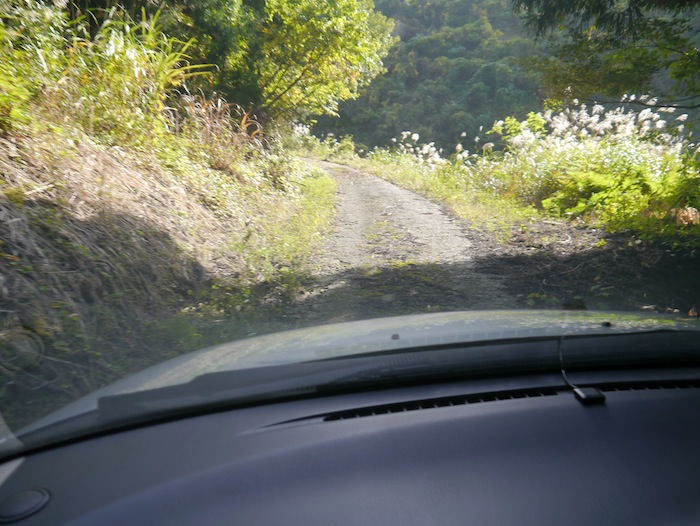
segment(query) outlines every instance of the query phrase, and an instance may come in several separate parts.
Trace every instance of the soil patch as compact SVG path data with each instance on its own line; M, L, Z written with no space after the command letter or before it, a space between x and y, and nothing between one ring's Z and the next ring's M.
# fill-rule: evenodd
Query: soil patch
M319 166L331 172L338 182L338 207L334 230L309 265L309 277L302 292L288 314L309 324L424 312L451 310L468 310L515 307L517 300L504 288L502 276L477 270L475 258L484 243L481 235L469 229L468 225L442 206L412 192L376 177L345 166L327 162L317 162Z
M695 252L675 252L624 233L610 235L600 230L574 226L567 223L540 221L513 227L511 239L499 247L489 256L478 258L477 270L505 277L504 284L507 290L515 296L519 305L529 307L584 308L599 310L627 310L687 313L700 304L700 259Z

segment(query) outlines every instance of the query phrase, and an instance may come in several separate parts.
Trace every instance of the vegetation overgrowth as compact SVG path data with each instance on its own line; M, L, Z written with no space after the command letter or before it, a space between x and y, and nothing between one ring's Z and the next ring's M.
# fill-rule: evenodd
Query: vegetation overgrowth
M700 4L697 0L604 2L589 0L433 0L429 2L406 0L376 0L376 6L384 15L395 19L395 33L399 38L384 61L388 72L360 91L360 98L340 103L339 118L320 116L313 132L321 137L330 131L340 136L352 135L357 143L366 147L385 146L403 130L411 130L447 149L462 131L473 137L477 130L509 115L521 120L530 112L539 110L548 98L571 104L576 97L593 105L595 100L611 110L625 93L649 93L665 104L683 107L689 115L688 124L692 126L700 114L700 61L698 57L700 46ZM627 106L643 110L645 102L639 99L625 101Z
M622 3L583 0L576 2L565 0L512 0L516 11L531 33L548 42L548 56L530 62L530 66L542 73L550 97L567 100L577 97L619 96L628 91L652 93L663 98L666 104L679 104L690 110L700 109L700 66L699 55L700 3L696 0L632 0Z
M519 19L512 11L510 0L439 0L428 2L414 2L407 0L376 0L377 7L383 14L396 20L395 31L399 38L384 61L388 72L360 91L361 97L340 104L339 118L319 117L313 133L324 136L328 131L341 135L351 134L359 144L385 146L403 130L409 129L445 147L463 132L473 136L481 126L489 126L493 121L510 114L524 119L528 112L541 106L544 93L538 76L532 74L522 64L523 58L544 53L543 48L527 35Z
M335 112L338 101L356 97L360 89L384 71L382 60L393 40L391 36L393 22L375 10L372 0L269 0L262 2L242 0L165 0L156 2L149 0L78 0L56 2L71 19L82 19L82 24L90 34L100 33L105 22L113 19L116 14L137 19L159 15L165 33L187 43L190 64L215 64L206 77L191 79L191 86L208 92L215 90L229 100L237 102L266 120L292 116L297 117ZM125 6L115 11L115 5Z
M405 131L389 147L355 152L350 136L338 139L331 135L319 141L303 127L297 127L298 140L316 154L355 164L378 175L446 203L458 214L479 225L507 236L513 223L539 217L567 220L616 232L625 231L638 238L664 243L676 249L695 249L700 243L698 208L700 204L700 154L697 146L683 134L687 115L671 107L646 108L638 112L621 108L607 110L601 106L581 105L557 111L532 112L523 122L509 116L467 143L466 135L451 153L437 148L433 142L421 143L419 134ZM651 107L656 101L646 100Z
M187 90L184 83L206 73L207 67L189 65L187 55L193 44L168 37L160 30L158 14L134 21L116 7L95 31L79 19L70 20L60 5L30 0L0 0L0 201L0 391L4 418L13 426L117 378L187 350L279 327L279 306L294 293L303 262L333 217L334 183L330 177L295 160L283 149L273 125L265 128L250 113L214 94Z

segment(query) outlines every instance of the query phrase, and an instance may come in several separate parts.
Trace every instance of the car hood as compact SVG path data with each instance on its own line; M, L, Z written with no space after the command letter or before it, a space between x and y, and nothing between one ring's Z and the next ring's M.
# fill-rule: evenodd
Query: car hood
M580 311L471 311L412 315L326 325L282 332L230 342L195 351L146 369L90 394L41 419L23 431L27 431L95 409L101 397L153 389L185 383L201 375L208 373L343 357L368 353L463 343L487 342L582 334L607 334L665 330L700 330L700 321L696 318L661 315Z

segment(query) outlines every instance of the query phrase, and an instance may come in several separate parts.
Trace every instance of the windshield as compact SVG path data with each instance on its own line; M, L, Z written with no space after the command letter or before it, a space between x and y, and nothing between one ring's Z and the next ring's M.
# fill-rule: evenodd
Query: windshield
M700 11L695 2L574 5L565 0L229 0L183 1L0 0L0 315L0 456L23 451L22 434L96 410L100 398L185 384L205 374L297 364L316 360L464 344L647 332L696 330L700 291L700 156L695 138L700 105Z

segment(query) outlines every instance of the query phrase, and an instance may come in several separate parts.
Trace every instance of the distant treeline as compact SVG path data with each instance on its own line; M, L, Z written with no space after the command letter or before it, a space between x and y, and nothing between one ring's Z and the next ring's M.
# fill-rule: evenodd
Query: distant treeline
M458 141L473 147L474 138L493 124L509 115L522 119L529 111L539 111L546 99L550 108L576 106L578 101L603 104L610 109L624 98L631 107L661 105L689 112L686 128L690 129L700 117L700 0L630 0L623 2L552 0L377 0L377 9L395 21L395 32L400 38L385 62L389 72L362 91L361 98L340 105L340 118L320 118L314 132L319 136L329 132L354 135L355 141L369 147L383 145L408 130L449 149Z
M519 18L514 14L510 0L437 0L429 2L412 2L408 0L377 0L376 6L385 15L395 20L395 32L400 38L385 61L388 72L364 89L360 98L340 104L340 118L321 118L313 131L320 136L328 132L353 135L356 142L367 146L384 145L407 129L448 149L461 141L467 146L473 143L474 138L492 126L494 121L509 115L524 118L528 112L540 110L545 95L537 76L526 69L520 61L524 58L542 54L542 49L527 35ZM466 140L460 137L464 132L467 136Z

